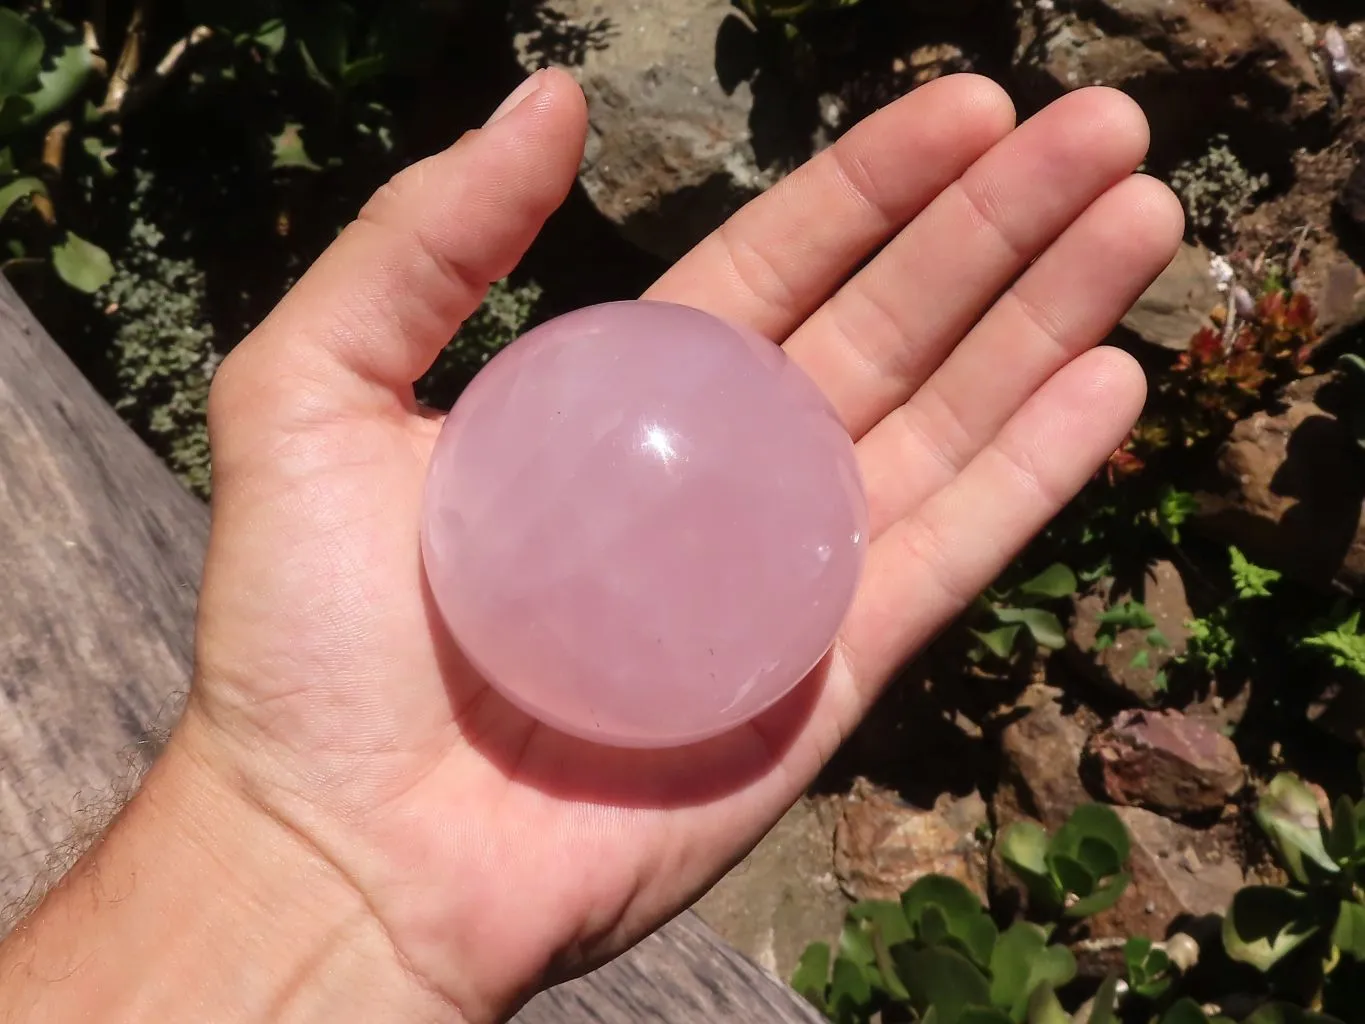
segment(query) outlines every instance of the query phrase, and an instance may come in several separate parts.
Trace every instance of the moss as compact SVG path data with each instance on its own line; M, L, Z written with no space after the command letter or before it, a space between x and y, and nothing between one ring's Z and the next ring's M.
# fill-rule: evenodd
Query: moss
M116 263L114 279L99 293L114 323L112 358L118 395L114 408L153 446L187 487L203 497L208 494L210 465L206 421L206 405L210 380L218 359L214 345L214 331L206 312L207 294L205 275L193 261L165 255L163 233L145 216L143 208L154 186L151 175L139 175L131 208L132 224L126 244Z
M452 342L444 350L417 388L418 397L425 403L447 409L488 360L527 329L542 295L542 288L534 281L514 285L505 279L492 285L481 307L464 323Z
M1185 205L1190 229L1201 239L1216 247L1222 247L1228 241L1233 222L1252 205L1254 198L1270 184L1268 175L1253 175L1245 168L1229 145L1228 136L1218 135L1213 138L1207 151L1200 156L1177 165L1170 176L1170 185Z

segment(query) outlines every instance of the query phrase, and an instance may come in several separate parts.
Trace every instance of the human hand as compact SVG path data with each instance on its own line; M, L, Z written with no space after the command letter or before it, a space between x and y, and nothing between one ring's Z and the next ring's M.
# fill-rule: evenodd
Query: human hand
M1179 204L1163 185L1132 173L1146 154L1147 125L1130 99L1098 88L1069 95L1015 131L1012 106L997 85L969 75L935 81L877 113L723 226L662 278L646 296L701 307L775 338L825 391L855 440L871 508L871 542L861 588L829 658L790 697L746 727L684 751L599 748L540 727L476 678L442 629L424 584L417 534L426 465L441 419L417 407L412 388L492 282L508 273L575 180L585 135L585 102L569 76L540 73L509 113L386 186L269 318L224 363L213 386L214 518L199 617L197 678L170 752L213 776L271 829L282 829L363 903L406 971L471 1023L503 1019L539 987L611 958L693 900L743 856L811 782L899 666L963 608L1090 477L1129 430L1144 400L1143 374L1126 354L1096 346L1172 256L1183 230Z

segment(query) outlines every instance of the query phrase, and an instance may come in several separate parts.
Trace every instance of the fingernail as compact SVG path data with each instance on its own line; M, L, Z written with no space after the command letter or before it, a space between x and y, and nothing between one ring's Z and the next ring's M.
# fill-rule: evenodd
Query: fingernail
M536 71L515 89L499 106L485 124L486 128L509 114L523 102L540 91L543 84L544 69Z

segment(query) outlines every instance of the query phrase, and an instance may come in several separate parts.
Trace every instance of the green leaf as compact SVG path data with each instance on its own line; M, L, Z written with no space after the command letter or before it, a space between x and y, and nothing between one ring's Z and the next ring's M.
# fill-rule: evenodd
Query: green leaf
M918 923L925 908L932 906L940 907L947 921L957 921L983 914L984 909L978 897L960 881L943 875L930 874L916 881L902 896L901 905L906 920L913 927Z
M972 634L983 644L990 653L1003 660L1008 660L1014 648L1016 638L1021 630L1021 626L1014 625L1003 627L988 631L971 630Z
M814 943L806 947L791 978L791 987L811 1004L823 1011L825 1007L825 995L829 982L831 951L827 943Z
M1342 1024L1342 1022L1333 1017L1307 1010L1285 1003L1270 1003L1259 1008L1242 1024Z
M1097 617L1096 622L1101 626L1108 626L1114 633L1129 629L1149 629L1155 626L1155 620L1144 604L1132 599L1127 599L1103 612Z
M7 8L0 8L0 104L28 90L36 81L42 66L45 44L42 34L27 18Z
M943 943L950 935L948 920L942 908L934 904L923 907L918 916L917 924L919 941L929 945L935 945Z
M1244 555L1233 545L1229 550L1234 586L1240 598L1265 597L1270 596L1269 585L1281 579L1281 572L1257 566L1248 561Z
M1082 842L1087 839L1105 843L1110 847L1119 865L1126 863L1130 853L1131 842L1126 828L1112 807L1096 803L1087 803L1077 807L1058 831L1051 844L1052 849L1075 856L1079 854Z
M836 1019L858 1019L872 1004L873 992L866 968L842 957L836 957L833 965L832 980L829 991L828 1006Z
M1014 1024L1008 1015L997 1009L984 1007L969 1007L958 1017L958 1024Z
M1039 608L998 608L995 615L1000 622L1008 624L1022 624L1030 633L1034 640L1039 646L1058 651L1066 644L1063 626L1057 616L1052 612Z
M1330 827L1326 822L1322 822L1320 828L1326 853L1330 859L1339 864L1348 862L1356 854L1357 824L1358 817L1355 806L1348 796L1341 795L1335 803Z
M1333 932L1331 941L1335 947L1359 962L1365 962L1365 907L1351 900L1342 900Z
M1110 973L1103 981L1093 997L1092 1009L1087 1024L1116 1024L1119 999L1118 987L1120 979L1117 974Z
M1018 590L1021 594L1046 598L1062 598L1073 594L1078 588L1076 576L1068 567L1060 563L1055 563L1033 578L1019 585Z
M321 166L314 161L308 153L302 137L303 126L296 122L287 122L279 133L271 137L272 149L272 168L277 169L292 168L313 171L322 171Z
M1031 900L1040 910L1055 907L1061 898L1047 863L1049 838L1042 826L1030 821L1019 821L1007 827L998 840L1001 856L1028 888Z
M912 995L912 1005L921 1015L932 1006L941 1024L957 1024L966 1009L973 1006L985 1007L990 1005L990 987L985 974L964 956L943 946L917 950L907 946L900 946L893 952L901 978Z
M1122 869L1123 864L1118 851L1107 839L1094 836L1085 836L1079 843L1076 853L1077 858L1095 879L1101 879L1117 873Z
M0 219L3 219L13 206L20 201L36 194L46 194L46 187L40 178L33 177L21 177L0 188Z
M95 67L94 56L81 33L70 26L54 25L56 37L53 41L56 56L41 70L31 88L4 105L0 113L0 135L31 128L63 110L81 94Z
M1225 949L1232 959L1249 964L1264 973L1319 930L1319 922L1314 920L1305 896L1292 890L1270 886L1255 886L1242 889L1236 894L1223 921L1222 935Z
M1048 860L1053 876L1060 886L1064 894L1079 897L1089 896L1097 887L1098 880L1082 863L1066 854L1049 852Z
M848 916L877 930L890 946L912 939L912 932L900 902L887 900L865 900L854 904L848 911Z
M870 936L859 921L847 919L840 935L838 956L863 966L875 965L876 953Z
M1027 921L1018 920L1002 933L992 953L990 964L991 983L990 1000L993 1005L1011 1010L1018 1004L1026 1002L1030 990L1028 985L1034 961L1046 947L1047 937L1041 928Z
M1044 985L1037 989L1030 999L1027 1017L1028 1024L1071 1024L1071 1019L1060 1003L1054 991L1050 986Z
M73 233L68 232L65 241L52 249L52 262L58 274L68 285L82 292L93 293L105 286L113 278L114 268L108 253L98 246L81 238Z
M1127 873L1120 873L1109 878L1089 895L1067 908L1064 913L1067 918L1076 920L1095 915L1111 907L1120 899L1130 883L1131 879Z
M942 875L928 875L917 881L902 897L904 916L923 943L938 944L951 937L959 951L983 967L987 964L998 933L994 923L987 914L975 894L959 881Z
M1191 999L1183 998L1167 1009L1160 1019L1160 1024L1210 1024L1207 1016L1199 1005Z
M1309 865L1315 865L1328 874L1339 873L1339 866L1328 855L1323 844L1318 804L1312 792L1296 775L1285 772L1272 779L1255 812L1256 819L1277 848L1286 867L1295 880L1308 885L1312 880Z
M1309 649L1317 649L1325 652L1335 667L1353 672L1358 676L1365 677L1365 637L1360 628L1361 609L1356 608L1343 618L1340 611L1337 616L1339 620L1315 634L1302 637L1300 645Z

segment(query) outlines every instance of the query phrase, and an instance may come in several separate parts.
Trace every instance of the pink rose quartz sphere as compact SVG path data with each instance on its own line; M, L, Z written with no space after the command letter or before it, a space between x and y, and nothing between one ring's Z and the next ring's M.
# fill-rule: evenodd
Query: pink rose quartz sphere
M452 637L485 680L522 710L562 732L604 744L632 747L674 746L713 737L750 719L788 693L826 654L853 599L867 543L867 507L851 440L824 395L775 343L700 311L675 304L633 300L580 309L532 330L494 357L461 396L442 428L431 459L422 526L422 551L430 589Z

